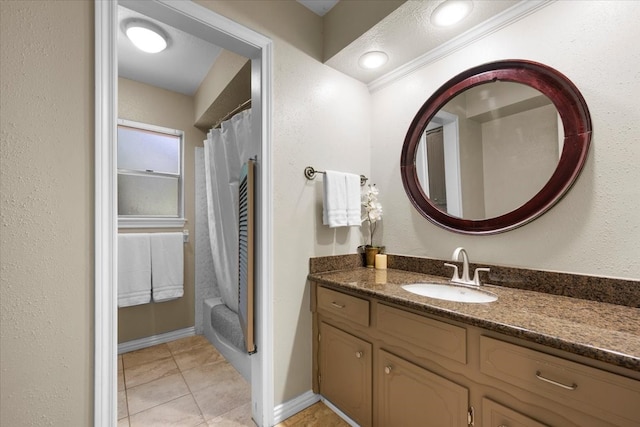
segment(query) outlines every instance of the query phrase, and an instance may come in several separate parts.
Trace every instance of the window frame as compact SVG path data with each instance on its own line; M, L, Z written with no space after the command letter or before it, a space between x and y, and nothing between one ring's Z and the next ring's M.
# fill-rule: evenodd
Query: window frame
M116 205L116 212L118 220L118 228L174 228L183 227L186 221L184 213L184 164L185 132L180 130L139 122L123 119L117 119L117 127L122 126L142 130L165 134L179 137L180 143L180 168L178 176L178 215L175 217L171 216L135 215L120 215L117 211L117 202ZM176 176L172 174L150 172L148 176ZM120 173L121 169L117 167L117 159L116 161L116 180ZM125 173L130 172L138 173L139 172L126 169L122 169ZM116 185L116 194L117 192L117 183Z

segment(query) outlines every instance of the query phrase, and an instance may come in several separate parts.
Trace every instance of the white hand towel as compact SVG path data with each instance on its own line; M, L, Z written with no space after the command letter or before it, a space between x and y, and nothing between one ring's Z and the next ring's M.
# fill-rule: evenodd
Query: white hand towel
M323 205L323 224L333 228L343 226L347 226L347 190L345 174L340 172L326 170L323 182L324 196Z
M347 192L347 226L361 226L361 195L360 176L358 175L347 173L345 176Z
M154 302L161 302L182 297L184 292L183 288L184 278L183 239L183 233L153 233L150 238L151 244L151 263L153 298Z
M142 233L118 234L118 277L117 281L118 297L118 307L124 307L145 304L151 302L151 268L150 245L149 235Z

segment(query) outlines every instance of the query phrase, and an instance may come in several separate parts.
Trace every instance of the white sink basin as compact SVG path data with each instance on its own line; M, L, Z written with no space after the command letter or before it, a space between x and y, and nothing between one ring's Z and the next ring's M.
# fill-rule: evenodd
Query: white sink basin
M449 284L425 283L412 284L402 285L402 288L412 293L423 296L450 301L470 303L484 303L496 301L498 297L494 294L487 291Z

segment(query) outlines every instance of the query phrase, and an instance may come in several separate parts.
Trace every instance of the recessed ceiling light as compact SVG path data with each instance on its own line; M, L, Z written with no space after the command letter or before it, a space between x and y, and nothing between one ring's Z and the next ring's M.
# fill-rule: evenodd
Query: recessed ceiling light
M137 48L148 53L157 53L163 51L167 46L167 38L159 27L149 22L140 20L134 20L126 24L125 31L126 35Z
M369 69L373 69L378 68L383 65L388 61L388 56L386 53L379 51L371 51L362 55L359 59L359 65L363 68Z
M473 7L473 4L471 0L447 0L440 4L433 12L431 16L431 22L437 26L450 26L460 21L470 13Z

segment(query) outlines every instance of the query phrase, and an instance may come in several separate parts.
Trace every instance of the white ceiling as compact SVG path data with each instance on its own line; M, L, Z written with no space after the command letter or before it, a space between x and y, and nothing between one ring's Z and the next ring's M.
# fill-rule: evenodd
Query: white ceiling
M509 14L510 10L529 4L545 3L545 0L475 0L471 14L459 24L446 28L435 27L429 23L430 13L444 0L408 0L372 28L328 60L326 64L365 83L369 84L404 65L437 50L441 46L454 40L463 38L488 21L499 21L500 16ZM144 16L135 11L119 6L118 57L119 76L189 95L194 94L220 52L222 48L155 20L143 17L158 25L170 35L169 48L158 54L149 54L139 51L125 36L122 24L123 20ZM359 56L370 50L383 50L389 55L389 63L376 70L364 70L357 65ZM336 4L339 0L296 0L322 17Z
M119 76L187 95L193 95L212 66L222 49L215 45L163 23L121 6L118 6L118 20L119 24L118 39L118 72ZM155 23L169 35L168 48L161 52L156 54L145 53L136 48L125 35L123 23L132 18L140 18Z
M495 17L521 2L520 0L475 0L470 14L463 20L457 24L450 27L437 27L430 23L431 13L443 0L423 0L419 1L407 1L372 28L327 61L326 64L365 83L370 83L385 74L421 56L426 54L488 20ZM372 50L386 52L389 57L387 64L375 70L362 69L358 64L359 57L364 53Z
M296 0L300 3L318 15L323 16L337 4L339 0Z

